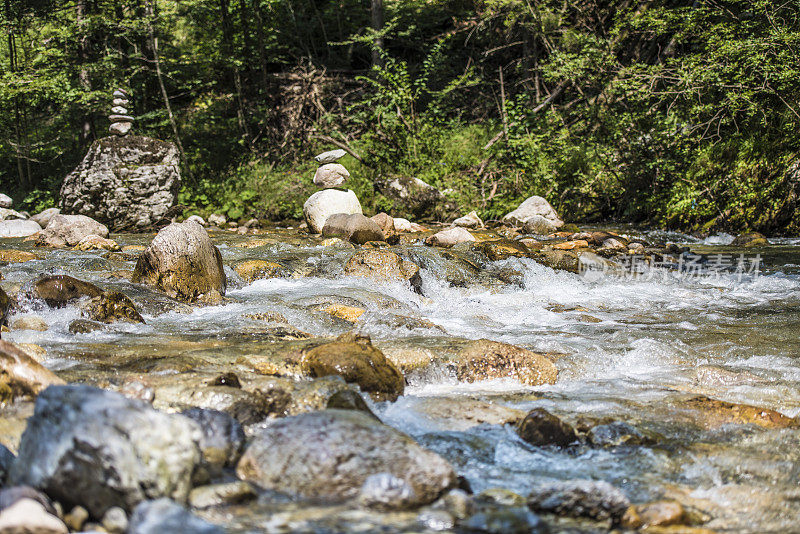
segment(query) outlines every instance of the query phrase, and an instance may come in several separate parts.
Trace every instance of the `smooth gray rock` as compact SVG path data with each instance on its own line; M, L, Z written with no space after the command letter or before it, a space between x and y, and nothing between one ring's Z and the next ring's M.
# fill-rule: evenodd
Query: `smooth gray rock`
M166 498L144 502L137 506L130 518L127 534L165 534L169 533L192 534L224 534L224 530L220 527L207 522L192 514L182 506Z
M129 105L130 101L126 98L114 98L112 102L112 106L115 106L126 107Z
M416 501L416 496L414 490L405 480L388 473L378 473L368 477L361 488L358 500L361 505L369 508L380 509L403 509L408 507Z
M327 189L313 194L309 198L305 203L303 209L304 217L311 232L317 234L321 233L329 216L336 214L363 214L361 205L353 190L343 191L335 189Z
M403 500L404 506L417 506L432 502L445 490L456 485L456 474L448 462L438 455L423 448L410 437L391 427L382 424L368 415L358 411L329 409L278 420L253 437L237 467L238 476L268 489L286 492L309 498L318 498L330 501L342 501L358 497L370 476L386 473L403 481L413 490L413 496Z
M582 480L548 482L534 489L528 499L528 504L534 511L577 517L587 517L598 520L612 519L615 523L620 520L630 505L630 501L619 489L604 481Z
M456 227L450 229L441 231L427 238L425 242L429 245L444 247L451 247L457 244L465 242L475 242L476 239L466 228Z
M114 106L111 111L115 114L120 115L127 115L128 111L125 107L121 106Z
M543 197L537 196L531 196L522 203L519 207L508 214L503 218L503 222L515 226L522 226L527 220L535 215L539 215L551 222L557 227L561 227L564 224L552 206Z
M13 199L7 195L5 194L0 193L0 208L11 208L13 205Z
M464 216L456 219L453 221L453 225L458 227L469 228L483 228L484 224L478 215L476 211L472 211Z
M315 185L321 188L333 188L341 186L350 176L350 174L344 166L336 163L330 163L321 166L316 170L313 182Z
M31 219L39 224L42 228L46 228L53 217L61 213L61 210L58 208L48 208L37 214L32 216Z
M94 141L80 165L65 178L60 195L61 208L63 213L88 215L107 225L114 231L142 231L170 218L170 214L177 203L177 196L180 185L179 154L176 146L172 143L139 136L111 136Z
M117 114L112 114L107 117L112 122L128 122L130 123L135 122L135 118L131 116L127 115Z
M385 241L384 233L375 221L361 214L353 214L349 215L341 214L334 214L328 218L322 230L322 235L328 237L342 237L355 244L363 244L370 241Z
M191 487L191 475L202 458L199 446L201 430L198 424L186 417L159 412L143 402L129 399L117 393L82 385L50 386L37 397L34 411L21 438L18 457L12 466L10 479L12 483L29 485L40 489L67 506L82 505L96 518L101 518L110 507L118 506L129 512L141 501L167 496L185 503Z
M21 213L15 210L8 208L0 208L0 221L22 219L26 219L26 217Z
M128 134L132 128L132 123L128 122L113 122L109 127L109 132L118 136L124 136Z
M41 233L38 239L38 244L48 246L56 247L75 246L82 240L91 235L97 235L103 238L107 238L109 234L108 228L103 224L85 215L65 215L59 214L53 216L47 226Z
M330 151L326 151L314 157L315 161L321 165L333 163L345 156L348 153L344 150L340 149Z
M0 221L0 238L14 238L27 237L43 231L40 225L34 221L30 220L13 219L11 220Z
M525 220L523 224L523 231L528 234L545 235L549 235L558 230L558 227L555 222L542 216L543 215L538 215L533 215Z

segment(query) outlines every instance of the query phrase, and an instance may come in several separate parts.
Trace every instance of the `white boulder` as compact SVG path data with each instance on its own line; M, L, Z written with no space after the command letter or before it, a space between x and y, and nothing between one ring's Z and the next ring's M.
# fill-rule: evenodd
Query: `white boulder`
M305 203L303 209L304 217L308 225L309 229L312 233L321 233L327 219L332 215L341 213L344 214L363 214L362 208L358 199L352 190L344 191L336 189L326 189L313 194Z
M515 226L520 226L524 225L525 221L538 214L554 224L557 228L563 226L564 222L560 218L552 206L543 198L539 196L532 196L524 201L517 209L509 213L503 218L503 222Z

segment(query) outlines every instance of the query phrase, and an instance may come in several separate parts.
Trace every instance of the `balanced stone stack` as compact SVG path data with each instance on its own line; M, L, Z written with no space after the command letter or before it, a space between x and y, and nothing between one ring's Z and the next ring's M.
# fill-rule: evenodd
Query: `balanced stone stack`
M315 174L313 183L323 190L310 196L304 205L304 216L309 228L312 233L321 233L327 219L333 214L363 214L361 205L353 191L338 189L349 179L350 174L344 166L336 162L347 153L343 150L333 150L318 155L314 158L320 165Z
M109 129L110 133L120 136L124 136L128 134L131 129L135 119L132 116L128 115L129 95L124 89L118 89L113 92L113 97L111 113L108 118L111 122Z

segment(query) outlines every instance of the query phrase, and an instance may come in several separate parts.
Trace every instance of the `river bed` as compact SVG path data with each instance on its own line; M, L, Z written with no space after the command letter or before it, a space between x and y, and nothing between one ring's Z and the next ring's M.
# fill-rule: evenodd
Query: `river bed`
M42 362L67 380L118 386L130 375L156 373L168 376L201 366L222 372L236 368L236 357L286 342L268 334L250 315L268 311L282 314L291 326L313 336L335 336L355 328L388 354L399 347L435 350L454 339L491 339L552 355L560 373L556 385L531 387L507 378L464 384L444 371L409 375L405 394L394 402L368 402L378 416L449 460L475 493L499 487L525 496L542 480L600 479L619 487L634 504L663 499L680 501L699 525L722 532L797 532L800 518L800 429L734 423L692 400L699 396L774 410L788 417L800 416L800 240L782 239L760 249L736 249L726 235L700 240L685 235L624 228L627 235L641 235L652 241L673 241L709 257L759 259L761 272L698 274L659 269L640 276L621 274L591 277L556 271L523 257L488 263L483 270L516 272L513 282L468 273L443 250L412 243L400 247L402 254L422 266L422 295L399 282L371 282L342 275L342 267L353 251L350 247L323 246L319 239L298 236L293 230L272 230L253 237L219 232L212 235L228 266L245 259L265 259L287 265L295 276L244 282L228 267L229 288L223 305L189 308L125 280L135 263L135 254L36 249L19 240L6 240L3 247L32 250L43 259L2 267L3 286L10 292L41 274L66 274L124 292L135 301L147 325L118 324L108 330L71 335L68 325L81 314L76 308L30 310L49 325L48 331L16 330L2 334L6 341L35 344L48 351ZM256 503L200 513L238 532L279 531L342 531L425 532L439 529L414 513L380 514L349 507L290 502L275 495L263 495ZM510 425L470 424L434 408L452 401L469 406L474 400L521 410L543 407L579 428L615 421L627 422L642 434L642 445L534 447L521 440ZM367 310L354 325L320 310L322 302L341 302ZM554 521L552 531L594 532L600 527ZM120 245L147 245L153 236L115 235ZM6 424L3 442L14 450L16 427Z

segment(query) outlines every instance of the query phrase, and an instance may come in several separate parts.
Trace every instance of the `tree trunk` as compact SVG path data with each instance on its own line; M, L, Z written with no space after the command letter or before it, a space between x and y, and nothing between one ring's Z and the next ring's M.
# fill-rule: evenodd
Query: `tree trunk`
M234 96L237 108L237 118L240 131L248 147L252 150L252 144L246 120L245 107L243 103L241 73L239 68L235 61L235 51L233 33L231 24L228 0L219 0L220 14L223 33L223 49L227 58L231 63L230 69L234 87Z
M264 32L264 19L260 0L252 0L252 10L255 15L256 21L257 42L259 57L261 76L262 91L266 90L268 83L268 71L266 49L266 44Z
M384 11L383 0L371 0L371 21L372 29L380 33L383 29L384 23ZM374 47L372 53L372 63L373 67L383 67L382 53L384 50L384 38L378 33L375 38L374 43Z
M174 136L179 152L180 158L183 164L187 177L191 179L191 172L188 165L179 132L170 101L163 79L161 68L157 34L155 28L157 17L154 5L155 0L148 0L146 3L147 9L148 29L150 37L153 56L153 60L156 70L157 79Z
M82 89L88 93L92 90L90 77L87 64L89 59L90 46L88 34L83 27L87 13L87 9L86 0L78 0L76 4L76 23L80 37L78 41L78 57L81 67L79 71L79 82ZM81 147L85 147L92 140L94 128L93 121L93 113L90 111L85 114L82 120L80 135L80 143Z

